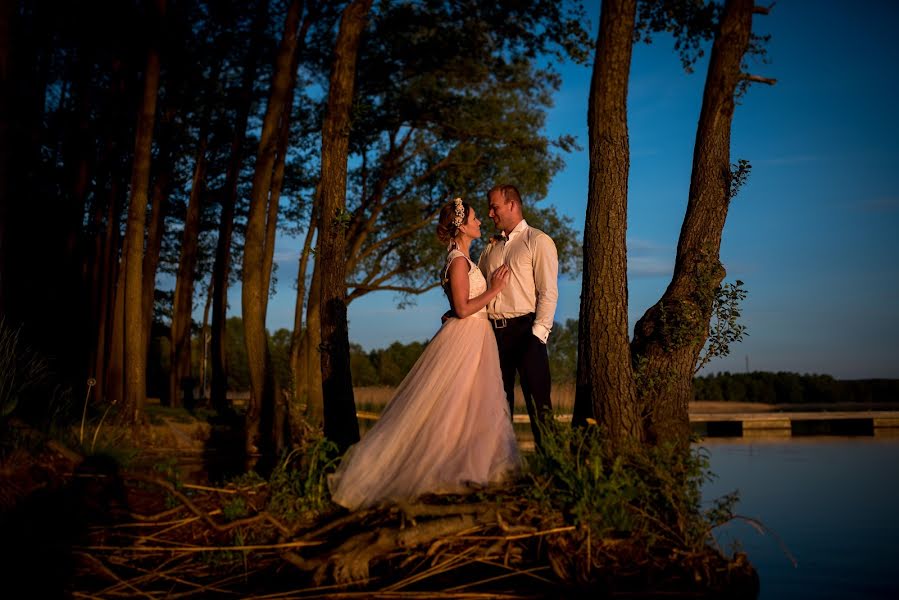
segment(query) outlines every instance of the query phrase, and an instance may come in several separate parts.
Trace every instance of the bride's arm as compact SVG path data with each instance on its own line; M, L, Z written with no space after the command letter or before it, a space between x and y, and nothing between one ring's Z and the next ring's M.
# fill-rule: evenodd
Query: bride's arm
M452 307L456 315L460 318L465 318L477 312L486 306L488 302L502 291L509 279L510 273L507 265L502 265L491 275L491 284L485 292L469 300L469 262L464 258L460 256L451 261L448 277L450 285Z

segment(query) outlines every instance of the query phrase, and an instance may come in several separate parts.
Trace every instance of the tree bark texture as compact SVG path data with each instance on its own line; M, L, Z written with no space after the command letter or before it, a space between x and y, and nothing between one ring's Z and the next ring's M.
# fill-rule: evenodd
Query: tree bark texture
M322 425L324 420L321 345L322 340L321 317L321 266L317 255L313 264L313 271L310 283L306 315L306 327L301 354L304 360L305 369L306 401L306 419L311 425L316 426Z
M97 335L97 350L95 370L98 382L97 397L117 402L122 400L124 393L123 379L124 359L124 302L120 274L122 266L119 260L119 253L122 243L120 228L121 205L124 204L124 193L114 179L110 184L110 191L108 196L106 226L102 242L100 275L101 289Z
M252 91L257 69L258 56L266 21L268 2L261 1L253 22L250 45L245 62L229 155L212 277L213 294L211 336L211 402L213 407L220 412L231 409L226 397L227 391L226 341L227 295L229 286L231 255L235 208L237 200L239 175L242 162L242 151L253 98Z
M735 91L742 77L741 63L750 41L753 9L753 0L728 0L725 4L712 48L695 142L688 204L679 239L674 272L671 282L660 300L644 314L635 327L631 353L638 368L642 404L647 409L646 432L648 439L657 443L686 444L690 434L688 408L692 393L692 381L698 357L707 339L715 290L726 274L719 260L720 245L730 200L730 141Z
M604 0L602 3L588 114L590 162L588 201L584 233L582 286L579 328L579 357L575 413L581 420L592 407L592 414L607 436L617 444L641 440L641 428L629 348L626 238L629 147L626 105L636 7L636 0Z
M357 56L361 37L371 5L371 0L354 0L344 9L336 41L322 136L321 216L320 239L321 281L321 363L324 409L324 434L344 450L359 439L358 423L355 412L350 364L346 296L346 267L345 262L346 240L346 184L349 135Z
M143 294L144 330L145 342L150 343L154 312L155 290L156 277L160 258L165 218L170 190L171 178L171 164L168 160L154 182L151 197L151 211L147 231L146 251L143 266Z
M10 0L3 0L0 4L0 314L7 314L9 309L8 302L8 283L10 255L10 247L7 230L10 214L9 207L12 189L9 178L10 172L8 168L12 150L11 127L12 105L13 101L11 88L12 82L11 64L12 46L12 24L16 11L17 4Z
M309 223L298 263L297 292L295 306L294 325L291 338L290 357L290 363L294 385L294 402L302 402L306 400L307 384L306 370L305 347L306 332L304 328L303 312L305 305L307 287L306 280L313 239L317 230L318 191L316 190L310 210L310 216Z
M124 245L123 267L125 307L125 370L126 386L124 404L120 409L120 418L133 425L141 422L146 396L146 357L147 347L144 339L143 296L142 284L145 223L148 195L152 143L160 70L159 48L153 42L149 50L144 79L144 91L137 123L130 190L130 198ZM158 19L165 13L165 0L157 0Z
M192 180L183 232L181 249L173 303L173 311L171 329L171 365L169 387L169 401L171 406L181 406L182 391L186 385L191 385L191 343L192 305L195 274L199 243L201 208L205 180L207 136L204 123L197 146L194 172Z
M289 94L289 87L293 79L290 72L296 50L300 10L300 0L294 0L289 7L278 52L269 101L263 122L253 180L245 239L242 296L242 310L251 387L246 419L247 451L252 454L272 449L264 446L272 440L261 440L263 409L272 410L274 399L273 391L266 383L267 345L265 323L268 290L264 287L269 278L264 273L267 212L282 116L288 108L286 104Z

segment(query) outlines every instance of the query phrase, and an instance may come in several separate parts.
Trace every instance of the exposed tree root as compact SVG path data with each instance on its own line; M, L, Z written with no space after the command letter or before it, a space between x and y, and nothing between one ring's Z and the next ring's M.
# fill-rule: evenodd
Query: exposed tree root
M181 598L219 596L266 598L519 598L573 595L585 591L600 597L659 594L687 597L744 594L751 598L758 586L755 571L742 554L727 559L713 547L688 548L673 531L660 543L625 535L595 539L590 530L545 503L534 502L519 488L467 496L430 496L413 503L379 507L350 513L334 507L319 513L271 514L271 499L278 491L265 484L215 486L175 484L154 474L102 472L71 465L69 479L47 484L63 501L85 504L83 533L64 542L75 562L64 591L75 598ZM117 497L120 508L114 512L77 494Z

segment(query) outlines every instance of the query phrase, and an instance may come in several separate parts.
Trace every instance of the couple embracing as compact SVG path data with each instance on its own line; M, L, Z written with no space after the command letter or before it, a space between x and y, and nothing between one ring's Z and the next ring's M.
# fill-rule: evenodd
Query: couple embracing
M513 477L521 462L512 425L514 377L518 373L536 443L540 448L540 421L551 417L550 378L546 344L553 322L557 299L558 259L554 243L547 234L529 226L523 218L521 196L513 185L498 185L489 191L487 212L502 235L493 237L475 264L468 252L472 241L481 237L480 222L474 208L458 198L442 207L436 235L448 248L443 284L452 307L439 330L396 391L373 428L344 457L336 473L328 478L333 501L352 510L385 502L410 500L427 493L463 493Z

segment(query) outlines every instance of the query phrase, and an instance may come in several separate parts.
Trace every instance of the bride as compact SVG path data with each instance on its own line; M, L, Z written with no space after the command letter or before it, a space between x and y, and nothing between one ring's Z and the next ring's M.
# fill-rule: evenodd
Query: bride
M390 501L411 500L426 493L460 493L505 479L519 468L520 459L502 382L497 345L484 307L506 286L511 273L505 264L492 273L490 287L469 255L471 240L481 237L480 222L471 206L457 198L442 208L436 234L449 248L443 279L455 317L447 319L398 388L373 428L346 453L336 473L328 478L333 501L352 510Z

